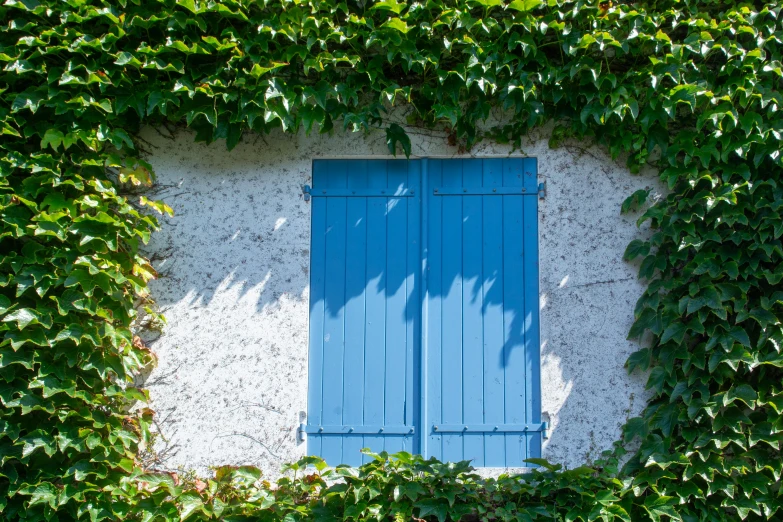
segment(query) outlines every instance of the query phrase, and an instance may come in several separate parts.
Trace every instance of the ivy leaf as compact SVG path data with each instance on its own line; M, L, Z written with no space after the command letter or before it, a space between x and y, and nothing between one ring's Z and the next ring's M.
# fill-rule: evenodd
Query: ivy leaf
M632 442L635 438L643 439L647 435L648 431L647 422L638 416L627 421L623 428L623 438L626 443Z
M176 487L176 483L173 477L164 473L147 473L136 476L136 481L141 484L142 488L150 491L154 491L161 486L166 487L170 492Z
M52 483L44 482L35 487L35 488L32 492L29 504L30 506L34 506L38 504L46 504L54 510L57 499L58 493L57 489Z
M731 388L726 396L726 400L732 402L737 399L742 401L751 408L755 408L755 402L758 397L757 392L750 386L746 384L742 384Z
M456 106L450 105L438 104L434 104L435 116L436 119L441 119L441 118L449 120L453 128L457 125L458 117L458 110Z
M142 66L142 62L137 59L131 52L123 51L118 53L116 59L114 63L120 66L131 65L138 68Z
M427 498L414 503L414 506L419 509L419 518L423 518L428 516L435 515L438 521L439 522L445 522L448 517L449 507L448 503L441 499Z
M630 196L624 200L621 206L621 214L629 211L632 209L636 209L640 207L646 200L650 192L650 189L641 189L636 191Z
M637 239L632 241L627 247L623 255L623 260L629 261L635 259L636 257L649 255L650 249L650 243L648 242Z
M195 493L184 493L179 497L180 507L180 522L185 520L198 510L203 510L203 502L200 496Z
M639 113L639 105L636 99L631 98L628 102L628 108L632 116L633 120L637 120Z
M257 79L263 75L269 72L284 66L288 65L288 63L282 62L274 62L269 66L262 66L259 64L254 64L250 71L251 76Z
M654 429L656 428L660 429L664 437L670 437L677 423L679 414L679 406L676 404L667 404L657 409L650 422L650 428Z
M747 138L752 132L754 127L762 128L764 125L762 119L760 115L754 112L749 112L744 114L739 118L740 122L740 126L745 133Z
M559 470L562 466L558 464L552 464L547 460L543 458L530 458L525 460L523 462L532 464L536 466L540 466L550 471L555 471Z
M663 391L663 387L667 379L668 375L665 369L661 366L656 366L650 373L647 383L646 388L655 390L659 394Z
M28 369L29 370L33 368L34 359L35 353L31 350L22 350L18 351L3 349L0 353L0 368L5 368L12 364L18 364Z
M598 502L603 505L608 506L620 500L620 498L613 494L611 490L603 490L596 493L595 497Z
M0 295L0 314L3 314L7 312L15 306L16 306L16 304L12 304L11 300L7 297L1 294Z
M64 138L64 134L60 131L56 129L48 129L45 133L41 141L41 148L45 148L49 146L56 151L59 146L63 143Z
M29 109L32 113L36 112L42 103L47 97L45 91L41 92L40 90L31 88L17 95L12 105L11 112L18 112L24 109Z
M398 2L395 0L384 0L375 3L370 9L373 10L390 11L398 15L407 7L407 4L403 2Z
M515 10L521 12L527 12L535 9L543 5L543 0L514 0L508 5L508 9Z
M306 134L310 133L314 124L323 122L325 117L325 113L321 107L310 105L306 105L299 110L298 115L303 125L304 125Z
M411 143L410 139L405 132L403 128L398 125L393 123L386 130L386 141L389 151L396 157L397 143L401 145L406 157L410 157L411 151Z
M209 124L214 125L217 123L217 111L212 107L202 107L189 111L186 115L186 121L188 125L192 125L195 119L200 115L204 117Z
M410 29L406 22L398 18L391 18L380 27L387 27L393 29L402 33L407 34Z
M13 127L8 123L6 122L2 122L2 128L0 134L1 135L9 135L19 137L21 137L21 134Z
M41 314L35 310L26 308L22 308L10 313L3 318L1 322L16 322L20 331L26 329L24 328L31 324L38 324Z
M164 93L160 91L154 91L149 94L147 101L146 110L146 115L152 115L157 108L161 115L166 116L167 112L167 102L168 100Z
M194 0L176 0L176 4L181 6L185 8L189 11L194 14L198 14L200 12L197 8Z
M728 333L734 340L738 342L742 345L748 348L751 348L751 342L749 337L745 329L739 326L733 326Z
M670 340L674 340L678 344L682 342L685 334L688 328L687 325L678 320L675 320L667 326L663 333L661 337L661 343L665 343Z
M51 457L54 453L56 444L54 438L44 430L38 429L26 436L19 439L23 443L22 456L27 457L41 447L47 455Z
M136 92L132 92L128 93L124 93L116 97L115 102L115 109L118 115L124 112L129 108L133 109L139 117L144 117L145 111L144 95Z
M334 93L334 88L324 81L319 81L315 86L311 87L312 86L305 87L304 92L305 97L312 97L315 101L322 109L326 109L329 95Z
M743 321L745 317L754 319L762 328L766 328L769 324L775 324L779 321L776 316L767 310L759 307L753 309L744 316L744 314L739 314L736 322L741 322L741 317Z

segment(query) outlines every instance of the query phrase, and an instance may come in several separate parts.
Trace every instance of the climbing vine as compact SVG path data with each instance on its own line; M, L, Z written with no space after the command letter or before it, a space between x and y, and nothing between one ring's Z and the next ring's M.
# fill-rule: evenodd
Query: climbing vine
M0 397L0 511L5 520L301 520L308 519L545 520L780 520L783 422L783 341L781 137L783 125L781 8L775 3L703 1L483 0L263 0L7 0L0 8ZM553 121L552 147L567 139L595 140L635 171L646 162L658 166L671 194L644 212L639 221L653 227L651 239L632 241L624 257L641 260L639 275L649 283L636 308L631 337L651 336L651 344L629 358L629 370L648 370L652 398L641 417L629 420L623 438L641 444L623 470L616 467L622 448L595 467L564 471L546 464L526 478L479 479L463 464L442 464L417 457L381 455L360 470L327 470L318 459L304 459L274 486L262 481L258 469L223 467L206 483L143 470L138 452L149 445L151 412L129 408L147 394L133 386L133 377L155 358L130 329L149 299L146 284L156 273L138 249L156 228L155 213L171 212L164 203L138 196L138 187L153 183L152 167L140 157L137 133L142 125L183 124L195 130L198 141L224 140L231 149L249 132L330 132L335 125L354 131L384 127L390 151L410 154L411 142L401 126L387 122L391 106L407 104L416 123L446 130L452 143L467 148L483 138L518 144L531 128ZM622 208L627 211L646 201L646 192L632 194ZM302 475L305 465L315 466L322 474Z

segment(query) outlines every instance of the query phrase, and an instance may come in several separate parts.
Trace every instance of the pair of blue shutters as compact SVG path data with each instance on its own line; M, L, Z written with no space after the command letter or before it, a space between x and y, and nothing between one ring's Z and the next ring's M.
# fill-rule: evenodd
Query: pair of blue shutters
M541 422L538 306L537 171L535 158L499 159L321 160L313 161L313 188L304 187L312 202L308 415L305 427L308 454L321 456L330 464L358 465L368 460L359 450L415 453L445 461L472 460L474 466L523 467L525 459L539 457L546 425Z

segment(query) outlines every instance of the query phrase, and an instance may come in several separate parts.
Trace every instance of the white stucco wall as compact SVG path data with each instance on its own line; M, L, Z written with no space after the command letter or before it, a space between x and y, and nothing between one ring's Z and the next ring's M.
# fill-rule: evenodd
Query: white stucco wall
M306 444L297 442L295 431L306 412L310 205L302 200L301 185L310 183L312 158L353 156L384 157L388 154L383 133L362 134L245 136L237 148L229 153L222 141L209 146L193 143L193 135L182 131L170 139L150 128L141 135L150 143L150 159L158 175L157 195L175 209L175 217L162 219L163 229L154 235L148 250L161 277L152 284L152 294L169 321L163 335L149 342L160 363L146 381L162 436L157 443L165 468L193 468L204 474L210 465L259 465L269 477L277 476L281 465L303 456ZM539 202L541 315L542 407L552 427L543 451L546 458L573 468L597 457L619 437L621 423L640 412L645 403L644 376L628 376L622 365L637 345L626 340L634 305L644 287L636 280L636 268L620 260L626 245L639 234L634 224L637 215L620 216L621 201L638 188L661 189L653 171L635 177L599 149L572 147L549 150L545 134L524 145L522 154L538 157L539 178L547 182L547 198ZM457 156L444 137L412 132L414 156ZM472 150L471 156L508 155L510 147L484 142Z

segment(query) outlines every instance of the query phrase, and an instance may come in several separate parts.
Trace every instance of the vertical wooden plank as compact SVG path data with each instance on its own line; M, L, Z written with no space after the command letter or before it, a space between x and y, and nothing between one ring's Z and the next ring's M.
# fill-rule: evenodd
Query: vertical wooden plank
M328 425L343 425L343 366L345 342L346 223L347 197L327 197L326 202L326 238L325 271L327 275L325 282L325 310L323 344L324 348L323 363L324 370L323 395L323 424ZM322 456L330 465L342 464L342 437L324 435L322 441ZM345 187L347 180L347 161L333 161L326 173L326 186L330 188Z
M505 381L504 356L503 305L503 196L483 196L483 278L482 283L483 303L484 393L484 424L499 425L504 424L505 397L504 393ZM490 467L502 467L506 466L505 453L505 435L489 433L485 435L485 458L484 465ZM486 159L483 164L483 186L489 189L502 186L503 176L503 159Z
M422 213L420 188L422 164L419 160L407 162L407 188L417 191L418 197L407 198L407 252L405 290L406 358L405 373L406 377L405 398L405 424L415 428L415 434L403 438L403 450L415 454L421 453L421 433L419 425L421 400L420 368L421 364L421 330L422 304L420 275L421 271L421 219Z
M463 382L462 307L463 295L462 238L463 196L440 196L442 200L442 289L443 293L442 304L442 420L444 424L461 424L463 419ZM464 453L462 434L443 434L443 461L461 461ZM443 187L462 187L462 161L451 160L443 164Z
M503 363L505 374L505 424L523 424L525 420L525 377L526 368L524 348L524 274L522 269L523 255L523 199L527 196L502 196L503 202L503 287L504 295L503 308L504 338ZM506 434L506 465L513 467L523 465L523 460L528 457L521 441L526 439L518 434ZM519 159L505 159L504 163L503 186L521 186L523 182Z
M380 197L370 197L367 204L367 248L365 304L366 308L365 341L364 425L380 425L384 423L386 344L385 318L386 314L386 289L387 229L386 217L387 199ZM371 188L387 189L386 161L369 161L368 184ZM364 436L364 446L376 452L382 451L384 447L383 436ZM365 455L363 462L368 460Z
M484 415L483 350L483 330L482 257L483 230L482 223L483 213L482 209L483 197L479 195L471 196L449 196L449 199L462 199L462 247L460 252L462 260L462 339L463 343L462 386L463 421L465 425L482 424ZM476 466L484 466L484 435L480 433L464 433L463 438L463 452L462 459L471 461ZM463 187L473 188L482 187L482 159L463 159Z
M309 344L308 357L308 414L307 423L315 425L322 425L323 342L324 313L325 251L326 211L326 200L322 198L312 198L311 203L311 252L310 275ZM313 185L317 187L326 180L325 171L328 166L323 161L315 160L313 164ZM321 455L321 436L310 436L307 440L307 452L311 455Z
M343 426L361 426L364 422L365 321L365 304L367 245L367 200L372 198L346 197L347 204L345 270L346 277L345 332L345 345L343 389ZM357 466L361 464L362 458L360 451L364 445L362 435L344 435L343 440L343 454L342 463ZM368 174L367 159L348 162L347 188L366 188Z
M385 282L386 286L386 323L385 384L384 407L386 425L401 425L405 423L406 392L406 341L407 337L406 310L407 291L406 293L408 239L407 234L407 206L410 198L387 198L386 203L387 237ZM407 184L407 162L403 160L389 160L387 164L388 189L392 192L396 192ZM387 452L394 453L402 450L402 438L398 436L387 436L384 447Z
M539 309L539 279L537 197L526 197L524 202L523 217L524 234L523 251L525 298L525 330L526 398L526 423L541 423L540 370ZM527 458L539 458L541 454L541 432L527 434ZM536 180L537 175L537 167L535 158L527 158L522 161L526 179Z
M427 345L426 356L427 372L425 385L427 389L426 415L427 423L421 427L422 435L428 437L427 451L423 457L443 460L442 445L442 436L431 428L442 423L442 301L443 289L442 266L443 261L442 216L442 197L433 195L433 189L442 185L442 169L444 160L429 160L427 181L428 191L421 196L428 198L428 213L427 276L427 308L426 323L421 326L426 329L426 339Z

